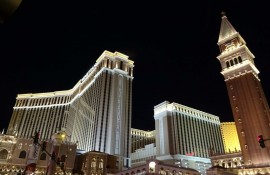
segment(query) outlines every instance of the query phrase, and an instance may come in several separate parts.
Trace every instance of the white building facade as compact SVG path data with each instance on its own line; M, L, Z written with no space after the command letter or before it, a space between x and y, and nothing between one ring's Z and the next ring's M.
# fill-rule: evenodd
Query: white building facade
M133 73L134 63L125 55L118 52L113 53L105 50L94 65L78 83L71 90L44 93L28 94L18 94L16 100L11 120L6 134L15 135L22 138L29 138L34 135L35 131L40 131L40 138L45 139L49 138L52 134L64 128L69 137L72 142L76 142L79 149L87 151L98 151L114 155L118 155L126 166L130 161L130 143L132 104L132 89Z
M176 103L171 103L166 101L154 107L155 128L156 134L156 159L172 164L177 164L182 167L191 168L195 169L202 174L206 174L206 170L211 166L211 161L209 158L210 155L216 153L223 153L224 149L221 134L219 117L208 113L204 112Z

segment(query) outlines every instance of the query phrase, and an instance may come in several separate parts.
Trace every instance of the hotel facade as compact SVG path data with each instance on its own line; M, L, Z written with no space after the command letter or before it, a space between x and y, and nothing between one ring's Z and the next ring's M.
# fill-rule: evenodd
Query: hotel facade
M154 107L155 131L139 131L133 128L133 134L135 139L135 134L140 135L139 139L140 143L151 143L146 145L138 144L138 140L134 139L133 145L139 145L140 149L135 150L131 155L132 163L132 167L141 166L151 160L157 160L169 165L178 167L195 169L197 171L201 174L205 175L207 169L211 167L210 155L217 153L224 153L224 148L221 133L219 117L205 112L201 111L176 103L171 103L166 101ZM152 139L154 135L155 140ZM148 142L150 138L150 142Z
M77 143L77 148L86 151L97 151L121 157L120 162L126 166L130 166L129 154L131 151L130 143L132 104L132 89L133 73L134 63L125 55L118 52L113 53L108 51L104 51L101 56L97 59L95 64L77 84L72 89L64 91L58 91L45 93L25 94L18 94L11 119L8 127L7 134L16 136L22 138L31 138L36 131L40 131L40 139L49 139L52 134L64 128L71 141Z
M178 155L196 156L197 157L208 158L210 154L217 153L224 153L224 148L222 138L221 136L220 123L219 117L205 112L201 111L176 103L171 103L166 101L154 107L154 112L156 135L157 157L161 157L159 158L170 156L174 157Z

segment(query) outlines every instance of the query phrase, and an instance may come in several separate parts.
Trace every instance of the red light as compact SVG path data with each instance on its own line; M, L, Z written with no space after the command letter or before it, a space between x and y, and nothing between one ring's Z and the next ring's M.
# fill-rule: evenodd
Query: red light
M258 142L259 141L263 140L263 136L261 135L260 134L257 138Z
M260 138L258 135L257 140L260 141L261 137Z

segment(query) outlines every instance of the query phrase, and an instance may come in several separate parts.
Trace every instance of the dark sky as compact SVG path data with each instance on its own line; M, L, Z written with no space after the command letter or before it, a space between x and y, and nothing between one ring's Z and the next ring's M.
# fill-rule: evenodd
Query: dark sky
M166 100L171 102L175 102L209 113L219 116L222 122L233 120L224 79L220 72L221 67L217 57L220 51L217 44L221 21L221 11L225 11L230 22L246 41L249 48L255 56L255 63L260 72L259 76L267 98L270 99L269 67L270 51L270 16L267 3L263 1L250 1L243 0L233 1L227 0L183 1L156 1L149 3L136 1L114 2L100 1L96 2L79 0L75 1L68 1L64 0L50 1L23 0L16 12L0 25L1 91L0 105L1 109L0 130L7 128L10 119L17 94L26 93L34 93L58 91L71 89L86 73L94 64L96 60L105 49L112 52L117 51L127 55L134 61L133 100L133 106L132 127L145 130L154 130L153 107Z

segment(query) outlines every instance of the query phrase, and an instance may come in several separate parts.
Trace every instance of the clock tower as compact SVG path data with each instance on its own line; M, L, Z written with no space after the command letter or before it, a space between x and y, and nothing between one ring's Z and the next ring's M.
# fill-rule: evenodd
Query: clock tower
M265 142L265 148L261 148L257 138L260 134L265 139L270 139L270 113L268 104L261 85L259 77L258 78L259 71L256 67L254 61L254 56L247 47L245 41L241 36L234 28L228 20L224 13L223 13L218 42L220 53L217 57L221 64L221 73L224 77L227 88L229 98L234 119L241 147L244 166L270 166L270 140Z

